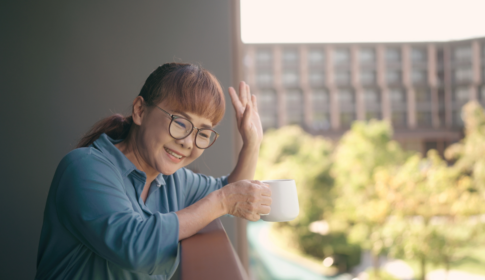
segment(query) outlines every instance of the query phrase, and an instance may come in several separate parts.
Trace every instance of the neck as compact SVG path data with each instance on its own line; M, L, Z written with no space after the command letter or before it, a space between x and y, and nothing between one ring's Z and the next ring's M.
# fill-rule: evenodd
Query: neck
M119 143L115 144L116 147L133 163L138 170L145 172L147 178L147 182L151 183L159 174L159 173L145 162L142 157L138 149L138 145L135 137L129 137L134 135L134 133L130 133L126 139Z

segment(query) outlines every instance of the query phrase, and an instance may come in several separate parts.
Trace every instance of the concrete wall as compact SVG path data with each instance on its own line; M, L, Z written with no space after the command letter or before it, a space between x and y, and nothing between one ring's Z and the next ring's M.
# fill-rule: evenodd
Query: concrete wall
M55 169L61 158L75 146L79 138L98 120L115 112L130 113L130 104L136 96L149 73L164 62L179 61L199 63L218 77L226 91L227 112L224 120L217 129L222 138L194 164L200 171L216 176L229 173L233 165L233 112L227 92L227 87L232 84L231 24L230 1L218 0L190 1L2 1L0 8L1 43L0 48L0 110L2 125L0 141L1 206L0 255L0 274L2 279L33 279L36 268L36 256L46 198ZM231 235L233 222L227 218L226 227Z

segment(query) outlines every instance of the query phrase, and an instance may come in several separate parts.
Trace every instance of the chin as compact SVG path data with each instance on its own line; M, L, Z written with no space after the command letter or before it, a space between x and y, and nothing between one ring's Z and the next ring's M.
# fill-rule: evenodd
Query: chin
M165 166L159 169L158 171L164 175L171 175L173 174L178 170L186 166L187 165L182 162L176 165L170 166ZM163 163L162 166L164 165Z

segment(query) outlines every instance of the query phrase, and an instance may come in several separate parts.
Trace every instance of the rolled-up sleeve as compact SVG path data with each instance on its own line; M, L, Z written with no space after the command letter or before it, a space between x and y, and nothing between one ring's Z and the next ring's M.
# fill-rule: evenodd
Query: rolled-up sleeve
M193 204L206 196L210 193L223 187L228 184L228 176L224 176L217 178L201 174L195 173L188 169L182 168L180 171L181 181L185 182L184 183L185 189L185 208Z
M160 213L155 213L147 218L136 212L125 191L121 175L108 163L91 155L86 156L71 163L65 170L61 177L55 199L58 217L61 222L71 234L92 251L104 258L130 271L149 274L168 274L171 270L177 254L179 224L177 215L173 212L164 214Z

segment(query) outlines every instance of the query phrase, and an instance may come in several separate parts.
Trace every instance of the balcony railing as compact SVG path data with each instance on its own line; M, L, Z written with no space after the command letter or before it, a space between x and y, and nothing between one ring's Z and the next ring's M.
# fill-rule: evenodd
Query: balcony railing
M211 280L220 279L243 280L248 280L249 278L224 229L220 220L216 219L198 233L189 238L182 240L181 245L181 280Z

